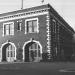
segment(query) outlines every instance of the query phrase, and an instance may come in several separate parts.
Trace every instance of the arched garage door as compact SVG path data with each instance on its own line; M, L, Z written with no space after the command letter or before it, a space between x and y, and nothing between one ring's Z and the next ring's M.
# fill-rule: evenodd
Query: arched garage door
M14 45L13 45L9 43L5 44L2 48L2 61L13 62L14 62L15 58L15 51L16 53L15 49Z
M25 63L26 62L39 62L42 58L41 48L39 44L35 42L30 42L26 44L24 50Z

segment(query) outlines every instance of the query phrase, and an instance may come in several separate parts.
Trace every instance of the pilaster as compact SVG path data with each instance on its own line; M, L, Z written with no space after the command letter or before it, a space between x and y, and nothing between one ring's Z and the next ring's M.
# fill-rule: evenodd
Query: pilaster
M50 20L50 14L49 11L46 17L46 21L47 23L46 24L47 28L46 26L47 30L47 32L46 30L47 34L47 46L48 58L50 61L51 57L51 33Z

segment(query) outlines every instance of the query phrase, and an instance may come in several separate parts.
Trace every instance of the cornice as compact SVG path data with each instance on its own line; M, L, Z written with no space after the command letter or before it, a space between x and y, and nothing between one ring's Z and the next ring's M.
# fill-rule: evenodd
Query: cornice
M14 18L15 19L19 17L21 17L21 18L25 16L32 15L32 16L37 14L38 16L41 12L42 15L44 12L48 12L48 9L50 8L46 8L44 9L38 10L25 12L14 14L9 15L0 17L0 22L5 20L9 19L9 20Z

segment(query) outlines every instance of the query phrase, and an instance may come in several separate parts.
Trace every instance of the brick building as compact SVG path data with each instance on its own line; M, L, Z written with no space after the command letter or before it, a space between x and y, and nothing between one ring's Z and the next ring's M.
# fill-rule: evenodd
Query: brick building
M43 5L35 7L25 9L11 12L0 14L0 62L5 62L3 61L10 62L19 62L17 61L24 62L38 62L44 60L44 61L49 60L70 60L72 55L73 55L72 41L73 37L74 31L64 20L49 4L45 4L47 5Z

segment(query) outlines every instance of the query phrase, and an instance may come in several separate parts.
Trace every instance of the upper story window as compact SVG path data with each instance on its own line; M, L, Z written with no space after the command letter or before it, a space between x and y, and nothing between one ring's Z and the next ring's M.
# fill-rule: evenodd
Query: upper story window
M56 33L56 22L53 18L52 20L53 32Z
M20 21L17 21L17 30L20 31L21 31L22 20L18 20Z
M3 36L6 35L14 35L14 23L13 22L9 22L7 23L3 23Z
M28 33L38 33L39 32L38 27L38 18L32 18L34 19L29 19L25 20L25 34Z

